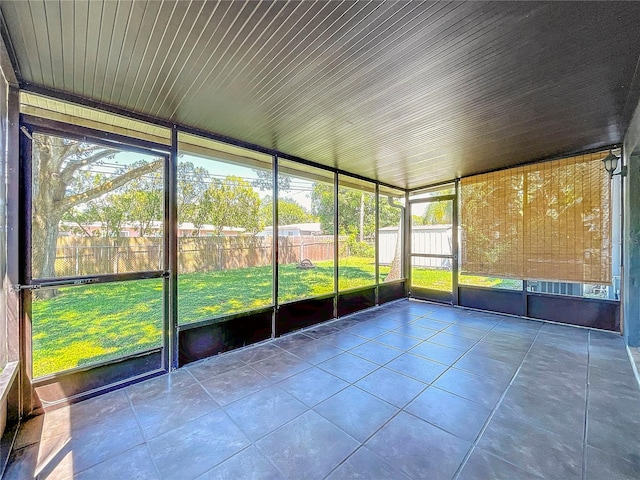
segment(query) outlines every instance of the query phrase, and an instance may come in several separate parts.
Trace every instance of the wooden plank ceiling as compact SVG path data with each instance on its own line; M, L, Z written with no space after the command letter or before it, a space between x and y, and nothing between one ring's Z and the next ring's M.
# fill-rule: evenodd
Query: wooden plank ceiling
M619 143L638 99L638 77L634 77L640 55L640 2L503 2L261 1L32 1L2 1L4 36L23 87L34 86L64 92L169 121L236 138L401 187L412 188L573 151Z

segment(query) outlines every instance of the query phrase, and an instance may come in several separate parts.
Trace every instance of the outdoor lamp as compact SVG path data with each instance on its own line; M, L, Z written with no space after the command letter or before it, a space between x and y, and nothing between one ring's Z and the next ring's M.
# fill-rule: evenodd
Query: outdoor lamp
M602 161L604 165L605 170L609 173L610 179L612 179L614 175L621 175L624 176L626 173L626 166L623 166L620 172L615 174L614 173L618 166L619 157L612 153L611 149L609 153Z

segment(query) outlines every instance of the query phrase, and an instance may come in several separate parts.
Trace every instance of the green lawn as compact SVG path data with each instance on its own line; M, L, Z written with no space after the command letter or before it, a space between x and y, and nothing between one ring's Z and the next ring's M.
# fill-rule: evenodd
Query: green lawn
M60 288L57 296L51 299L34 301L32 309L33 366L35 377L118 357L160 346L162 342L162 279ZM183 324L227 314L271 305L272 267L253 267L249 268L203 273L193 273L180 275L178 289L178 321ZM280 265L279 299L281 303L333 292L333 262L316 262L316 269L301 270L292 265ZM339 285L341 290L374 284L374 266L371 259L349 258L340 261ZM430 281L434 288L450 283L443 270L414 269L414 279L420 286ZM500 280L481 277L471 277L475 284L496 285ZM382 281L390 268L380 267L380 276Z

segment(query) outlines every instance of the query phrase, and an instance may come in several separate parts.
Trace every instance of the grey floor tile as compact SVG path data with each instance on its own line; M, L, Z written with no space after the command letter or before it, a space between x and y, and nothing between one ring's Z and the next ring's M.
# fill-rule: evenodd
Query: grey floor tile
M640 457L640 417L638 411L639 406L634 412L623 417L611 417L607 413L601 414L594 414L590 408L588 413L587 432L587 444L615 456L621 457L633 462L637 462Z
M69 432L84 425L101 419L105 417L121 411L130 409L129 401L124 390L117 390L112 392L92 398L88 400L46 412L42 428L42 434L43 438L60 435L60 433Z
M576 327L576 326L547 322L542 325L540 332L542 334L548 334L561 337L565 339L579 339L584 341L588 341L589 333L590 329Z
M118 455L136 446L144 444L144 439L132 411L128 409L107 416L73 430L73 434L69 436L65 434L47 439L38 444L39 454L39 463L38 470L45 470L52 469L56 472L41 473L41 478L64 478L65 471L80 472Z
M39 444L32 444L23 448L13 450L8 460L8 462L2 478L5 480L24 480L36 478L36 470L38 467L38 462Z
M582 442L567 442L561 436L526 422L508 418L503 418L496 412L479 441L478 446L523 469L530 473L552 479L580 479L582 475Z
M515 364L510 364L488 358L478 355L469 356L465 355L453 365L456 368L493 379L499 382L509 382L519 366Z
M289 350L299 347L307 343L312 342L315 340L313 337L305 335L304 333L293 333L280 337L273 341L273 344L282 349Z
M292 354L286 351L250 365L264 376L274 382L280 381L295 374L312 367L312 365Z
M416 315L404 309L393 308L384 313L383 317L388 318L400 323L405 324L415 321L417 317L422 315Z
M382 368L375 371L358 381L355 385L395 406L402 408L427 387L424 383L388 369Z
M307 343L304 345L294 349L291 349L290 352L300 358L312 364L317 364L336 356L343 352L343 350L318 340L316 341Z
M477 403L433 387L429 387L412 401L404 410L425 420L463 439L471 442L475 440L491 412L489 408Z
M358 388L352 386L343 390L316 406L314 410L329 420L357 440L363 442L393 416L398 412L397 408Z
M277 384L281 388L289 393L309 407L312 407L333 395L348 386L348 383L321 369L314 367L288 378Z
M256 447L250 446L197 478L200 480L285 480L284 475L268 461Z
M466 351L477 343L477 340L464 337L447 333L443 331L429 338L430 342L457 349L462 351Z
M21 424L13 446L13 450L17 450L22 448L39 442L42 437L45 415L43 414L28 419Z
M205 380L201 381L202 386L214 399L219 405L224 406L246 396L256 392L271 385L272 382L254 369L248 365L217 375Z
M350 383L353 383L377 369L380 366L378 365L346 352L340 355L318 365L322 369Z
M439 307L435 310L425 315L429 318L449 323L453 323L461 319L467 318L469 314L468 311L462 309L447 307Z
M421 316L425 315L429 315L434 312L439 311L443 308L438 305L409 300L402 308L407 312L414 315Z
M403 324L394 330L395 332L422 340L426 340L438 333L438 330L432 329L418 325L412 324Z
M451 368L442 375L433 385L439 388L476 402L481 404L488 408L493 409L508 386L508 380L501 381L481 376L454 368Z
M340 329L336 327L332 324L324 324L305 329L304 332L305 335L318 339L328 335L336 333L340 331Z
M260 345L246 348L237 353L237 358L246 363L251 364L265 359L282 352L282 350L273 343L265 343Z
M480 341L465 354L465 357L470 358L474 358L480 361L487 359L500 361L512 365L519 366L523 359L526 353L526 350L516 349L512 349L505 346L492 344L484 341Z
M575 385L576 387L585 385L587 380L587 365L578 363L570 360L539 355L537 352L529 352L524 359L517 376L516 380L525 378L529 383L546 383L563 386L570 384Z
M589 369L589 387L591 392L603 390L617 395L619 394L634 397L640 394L640 388L634 376L609 371L605 371L595 368Z
M405 412L401 412L388 423L364 445L382 459L413 479L451 479L464 458L471 444Z
M438 320L428 317L421 317L412 322L411 324L417 326L430 329L436 331L442 331L453 324L448 322Z
M398 349L407 350L420 343L422 340L395 332L390 332L376 338L375 341Z
M435 361L448 365L455 363L465 352L427 341L418 345L410 350L410 353L422 356Z
M377 327L366 322L367 323L361 323L347 329L346 332L359 336L364 338L371 339L378 337L386 333L388 330Z
M546 344L536 341L533 345L527 356L528 359L545 359L548 363L559 366L566 365L573 369L577 369L581 366L586 366L588 361L588 355L586 349L580 350L581 349L571 348L567 345L561 345L557 344L553 345Z
M296 479L319 479L325 476L352 453L358 447L359 443L327 420L313 411L309 411L296 419L257 442L257 446L265 456L285 474L287 478Z
M512 350L517 350L526 353L534 342L534 338L523 338L505 333L489 331L480 341L480 344L488 343L506 348Z
M187 369L181 369L176 371L169 373L135 384L129 386L124 390L132 401L140 401L151 400L162 396L171 392L183 389L187 387L195 385L197 382Z
M448 327L444 330L444 333L461 336L473 340L479 340L487 334L487 330L476 328L459 323L455 323Z
M401 356L388 363L386 367L390 369L426 383L431 383L448 368L446 365L417 356L406 353Z
M400 326L404 325L404 323L385 316L380 316L380 317L368 321L368 324L388 331L394 330Z
M343 350L348 350L352 348L362 344L368 341L368 339L355 335L349 333L344 331L340 331L339 333L334 334L323 337L319 340L321 341L333 346L334 346Z
M108 459L92 467L74 475L73 479L78 480L115 479L146 480L152 480L161 479L160 475L153 462L146 445L139 445L114 457Z
M510 386L498 410L504 417L524 421L553 432L572 442L582 442L584 437L584 431L586 411L586 397L585 386L580 391L568 387L562 388L542 383L536 384L514 385Z
M582 477L585 391L588 387L586 479L640 479L640 395L621 335L402 300L251 348L223 355L135 385L28 420L21 428L4 479L35 478L54 480L106 478L157 478L160 467L163 478L304 478L414 478L449 479L458 471L458 479L569 479ZM464 466L460 465L484 419L502 396L502 402ZM381 342L386 338L421 341L409 354ZM449 363L462 354L451 369L439 362ZM299 357L323 364L319 369Z
M357 479L368 480L410 480L404 474L381 459L365 447L361 447L343 463L327 477L327 480L353 480Z
M532 320L504 317L500 322L493 327L492 332L498 332L509 333L524 338L529 337L534 338L542 326L543 322Z
M386 345L381 344L376 341L369 341L350 350L350 353L375 363L379 365L383 365L397 357L403 353L403 351Z
M458 480L530 480L541 479L542 477L527 472L489 453L476 446L471 454L457 479Z
M150 439L181 426L188 422L220 407L200 385L195 384L182 389L169 392L162 396L146 400L132 400L134 410L139 423L143 430L146 439Z
M469 311L469 315L456 320L456 324L461 326L488 331L490 330L502 320L498 315Z
M244 365L244 363L235 356L226 355L212 357L213 358L198 362L186 367L193 376L200 380L205 380L211 377L234 369Z
M149 451L163 477L169 479L193 479L245 448L250 444L249 440L222 410L217 410L184 425L178 429L160 436L148 442Z
M640 457L637 455L634 461L625 460L617 456L606 453L590 446L587 446L586 455L586 480L591 480L612 479L619 480L636 480L640 478Z
M235 402L225 407L227 412L251 440L255 441L287 422L298 416L308 409L305 405L280 388L272 386Z

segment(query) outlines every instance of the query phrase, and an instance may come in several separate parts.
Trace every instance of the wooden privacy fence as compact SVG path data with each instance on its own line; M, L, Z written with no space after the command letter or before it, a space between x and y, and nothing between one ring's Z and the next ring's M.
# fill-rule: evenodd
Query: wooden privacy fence
M163 254L162 239L157 237L141 238L59 237L57 242L55 272L57 277L159 270L163 270ZM178 267L180 273L187 273L262 266L270 265L272 261L272 237L178 237ZM334 236L301 236L279 237L280 264L298 263L305 258L315 261L330 260L334 255ZM340 237L340 252L346 252L347 246L346 238Z

